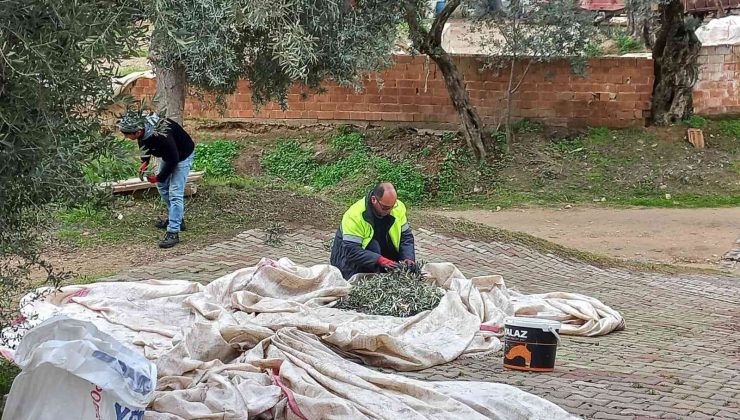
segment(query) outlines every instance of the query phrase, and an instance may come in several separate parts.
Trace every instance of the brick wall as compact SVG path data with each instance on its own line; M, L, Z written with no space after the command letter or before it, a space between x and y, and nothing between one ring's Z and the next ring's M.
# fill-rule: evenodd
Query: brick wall
M712 46L702 47L698 59L700 65L699 70L698 80L693 90L693 99L695 113L708 116L712 115L733 114L740 115L740 45L734 46Z
M325 94L304 96L299 87L293 87L288 98L289 109L283 112L277 104L269 104L257 112L252 108L248 83L240 82L236 93L228 96L226 112L222 117L216 109L189 96L186 102L186 117L217 119L252 119L324 121L379 121L427 124L451 124L459 121L449 98L441 73L432 62L423 57L397 56L395 65L382 73L383 87L379 87L374 77L368 77L361 92L329 84ZM649 58L602 58L590 60L587 78L572 75L568 62L562 61L532 66L515 97L513 108L515 118L528 118L559 126L596 126L615 127L642 126L649 115L653 78L653 61ZM459 70L463 73L472 101L486 124L495 124L503 115L505 104L503 100L508 71L480 70L479 58L471 56L456 56L455 60ZM138 97L154 95L155 80L139 79L132 89L133 95ZM519 73L524 69L518 67L515 73Z

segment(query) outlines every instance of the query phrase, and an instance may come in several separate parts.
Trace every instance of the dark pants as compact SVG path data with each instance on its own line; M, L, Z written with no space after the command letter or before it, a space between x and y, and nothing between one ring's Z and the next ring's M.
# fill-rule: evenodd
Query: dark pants
M345 254L342 248L341 232L337 232L332 249L330 264L340 269L344 278L349 279L354 275L360 273L376 273L384 271L379 265L375 264L371 267L359 266L346 260ZM374 240L372 240L365 249L372 252L382 255L380 246L378 242Z

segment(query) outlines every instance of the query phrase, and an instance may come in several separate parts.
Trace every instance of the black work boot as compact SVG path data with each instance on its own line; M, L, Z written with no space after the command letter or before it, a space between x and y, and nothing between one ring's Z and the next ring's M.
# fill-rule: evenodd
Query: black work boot
M162 248L170 248L174 246L178 243L179 243L179 237L178 233L171 232L167 232L164 237L159 243L159 247Z
M155 222L155 227L159 229L166 229L168 226L169 221L166 219L158 218L157 222ZM180 227L180 231L185 231L186 229L184 220L183 220Z

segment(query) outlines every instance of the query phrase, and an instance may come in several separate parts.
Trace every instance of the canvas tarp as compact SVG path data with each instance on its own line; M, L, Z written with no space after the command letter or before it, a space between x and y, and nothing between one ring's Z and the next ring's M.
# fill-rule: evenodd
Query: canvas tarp
M534 418L546 411L550 419L566 413L544 400L505 385L464 382L420 382L371 370L353 361L403 371L424 369L465 356L501 350L499 329L505 317L515 314L563 321L562 334L602 335L625 326L620 314L592 297L561 292L538 295L524 295L507 289L501 276L494 275L467 279L452 263L426 264L430 280L447 291L437 308L408 318L366 315L332 308L333 303L352 288L336 269L328 265L301 267L284 258L278 261L263 259L257 266L238 270L206 285L172 279L70 286L24 308L26 318L40 320L57 313L94 322L100 329L141 351L156 364L159 377L157 394L147 416L168 413L164 418L247 418L244 413L292 417L298 408L308 418L388 418L392 417L459 418L452 414L472 410L484 417L502 414L502 418Z

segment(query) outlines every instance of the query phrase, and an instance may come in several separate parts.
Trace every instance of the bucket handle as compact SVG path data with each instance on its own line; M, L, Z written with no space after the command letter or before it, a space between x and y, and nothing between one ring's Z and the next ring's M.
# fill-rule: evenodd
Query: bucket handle
M557 329L549 325L545 331L551 332L556 338L558 346L561 344L561 338L558 332L557 333Z

